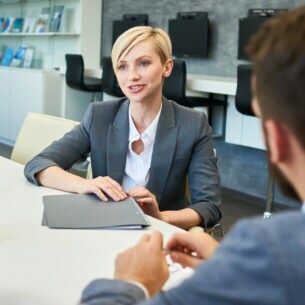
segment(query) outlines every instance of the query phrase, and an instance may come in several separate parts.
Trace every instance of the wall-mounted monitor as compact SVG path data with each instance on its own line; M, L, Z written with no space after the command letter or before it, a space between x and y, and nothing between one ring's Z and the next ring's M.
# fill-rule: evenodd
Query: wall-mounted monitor
M247 60L249 59L245 51L245 48L250 40L253 34L255 34L264 22L268 20L271 17L282 12L287 11L286 9L250 9L248 13L248 17L239 20L239 26L238 49L238 59Z
M144 14L124 14L123 16L123 20L114 20L113 23L113 44L119 36L124 32L129 29L133 27L143 25L147 25L148 23L148 15Z
M176 19L169 20L169 35L171 39L173 48L173 55L177 57L193 57L204 58L208 56L209 30L209 23L208 16L207 12L192 12L188 13L178 13Z

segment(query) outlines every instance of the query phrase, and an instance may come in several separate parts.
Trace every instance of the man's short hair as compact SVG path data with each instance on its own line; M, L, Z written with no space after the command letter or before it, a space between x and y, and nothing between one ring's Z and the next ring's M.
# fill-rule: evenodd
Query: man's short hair
M252 60L254 65L254 73L256 77L256 88L255 92L262 114L263 121L270 118L283 122L294 134L305 150L305 5L274 17L263 24L261 28L253 37L247 47L247 52Z

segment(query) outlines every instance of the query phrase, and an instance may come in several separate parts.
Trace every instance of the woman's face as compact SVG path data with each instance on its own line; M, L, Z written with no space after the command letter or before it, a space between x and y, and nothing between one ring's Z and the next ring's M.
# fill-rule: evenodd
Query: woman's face
M153 43L149 40L140 42L136 45L124 56L119 59L116 69L116 76L121 89L131 102L138 103L147 103L157 101L161 102L162 91L163 77L168 77L172 69L172 60L168 60L166 64L162 64L160 58L156 52Z

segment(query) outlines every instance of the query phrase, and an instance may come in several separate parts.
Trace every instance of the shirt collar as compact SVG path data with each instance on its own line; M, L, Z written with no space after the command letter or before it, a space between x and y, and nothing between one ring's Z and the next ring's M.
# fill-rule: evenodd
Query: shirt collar
M151 123L146 129L143 133L143 134L147 135L150 139L154 139L156 134L158 123L160 116L162 108L162 102L158 113L154 119ZM128 113L129 117L129 141L131 141L140 137L140 135L137 129L134 124L130 111L130 106L129 109Z
M304 214L305 212L305 202L303 202L301 210Z

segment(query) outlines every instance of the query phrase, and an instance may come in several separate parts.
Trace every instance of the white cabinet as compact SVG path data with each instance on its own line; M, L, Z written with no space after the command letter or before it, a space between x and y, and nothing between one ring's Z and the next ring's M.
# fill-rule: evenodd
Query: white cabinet
M235 104L235 96L229 96L228 99L227 115L226 122L226 132L225 141L229 143L235 144L261 149L265 149L265 146L262 134L261 122L258 118L240 114L236 109Z
M9 68L1 67L0 72L0 142L13 146L23 121L27 112L37 112L50 114L60 116L61 112L61 94L62 90L61 79L59 73L55 71L48 71L28 69Z
M10 83L9 70L5 69L0 69L0 95L1 93L0 100L0 138L4 137L9 138L10 132L10 120L9 115L11 106L10 103Z
M74 111L76 103L73 96L74 104L66 106L65 79L58 73L65 65L65 53L72 53L83 54L86 68L95 69L100 69L100 60L102 0L13 0L9 1L0 1L0 18L8 17L37 18L41 12L42 8L60 5L64 6L60 32L32 33L0 33L0 51L4 52L5 48L12 48L16 51L19 46L24 44L34 49L34 56L32 69L28 69L9 67L0 67L0 142L13 145L26 113L30 111L39 112L61 116L80 118L85 111L86 103L90 99L86 96L77 99L82 110Z

